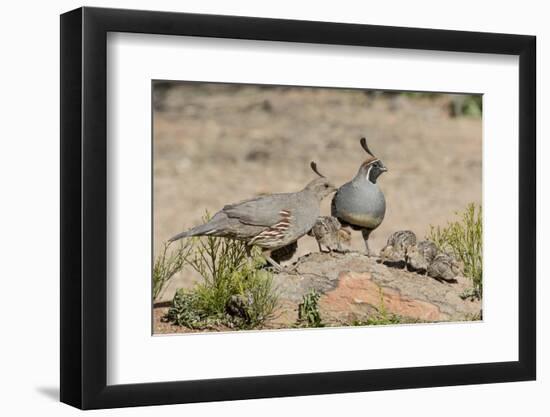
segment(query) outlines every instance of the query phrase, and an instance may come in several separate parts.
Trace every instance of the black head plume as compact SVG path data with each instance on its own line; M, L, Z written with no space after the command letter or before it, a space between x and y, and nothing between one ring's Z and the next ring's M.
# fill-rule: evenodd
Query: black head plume
M323 178L325 178L325 176L320 173L317 168L317 164L313 161L311 161L310 166L313 171L319 176Z
M364 138L363 136L360 141L360 143L364 150L370 155L375 158L374 154L372 153L368 147L365 136Z

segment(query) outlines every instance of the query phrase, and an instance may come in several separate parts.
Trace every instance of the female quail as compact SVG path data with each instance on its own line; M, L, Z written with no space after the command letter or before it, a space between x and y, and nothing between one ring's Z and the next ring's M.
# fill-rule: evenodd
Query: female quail
M367 256L370 256L368 241L370 233L380 225L384 218L386 207L384 195L377 184L377 180L380 175L387 170L383 163L371 153L367 145L365 138L361 138L360 144L369 156L362 164L354 178L349 182L343 185L339 188L332 201L332 215L338 218L344 227L348 225L355 230L361 230L365 243Z
M320 214L320 202L337 189L323 176L317 170L316 164L312 162L310 167L320 177L310 182L304 189L298 192L263 196L233 204L227 205L213 216L208 222L181 233L171 238L170 242L183 238L194 236L215 236L236 239L245 241L249 246L256 245L263 249L264 258L277 270L282 270L279 264L270 257L271 252L295 242L310 231Z

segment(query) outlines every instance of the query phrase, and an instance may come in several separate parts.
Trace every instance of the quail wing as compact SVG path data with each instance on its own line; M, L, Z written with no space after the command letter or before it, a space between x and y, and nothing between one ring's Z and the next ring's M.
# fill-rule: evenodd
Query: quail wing
M291 206L291 196L284 194L274 194L272 195L259 197L234 204L224 206L222 210L228 217L238 219L241 223L258 226L264 226L268 227L280 222L282 217L288 217L292 214L288 208Z

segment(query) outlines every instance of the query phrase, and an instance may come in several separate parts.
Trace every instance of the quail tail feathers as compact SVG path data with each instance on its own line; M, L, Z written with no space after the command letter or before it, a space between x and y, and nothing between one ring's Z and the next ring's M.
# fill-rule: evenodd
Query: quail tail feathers
M216 214L211 220L204 224L196 226L186 231L180 233L170 238L168 242L173 242L183 238L191 237L195 236L216 235L219 229L223 229L227 226L228 220L226 216L220 216L221 213Z

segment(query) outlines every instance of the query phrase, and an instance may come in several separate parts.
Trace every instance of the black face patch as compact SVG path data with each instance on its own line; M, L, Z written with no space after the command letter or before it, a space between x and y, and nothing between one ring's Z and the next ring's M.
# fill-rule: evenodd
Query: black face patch
M382 162L378 160L375 160L366 167L367 169L367 178L371 183L375 184L377 180L377 179L382 173L386 171L386 169Z

